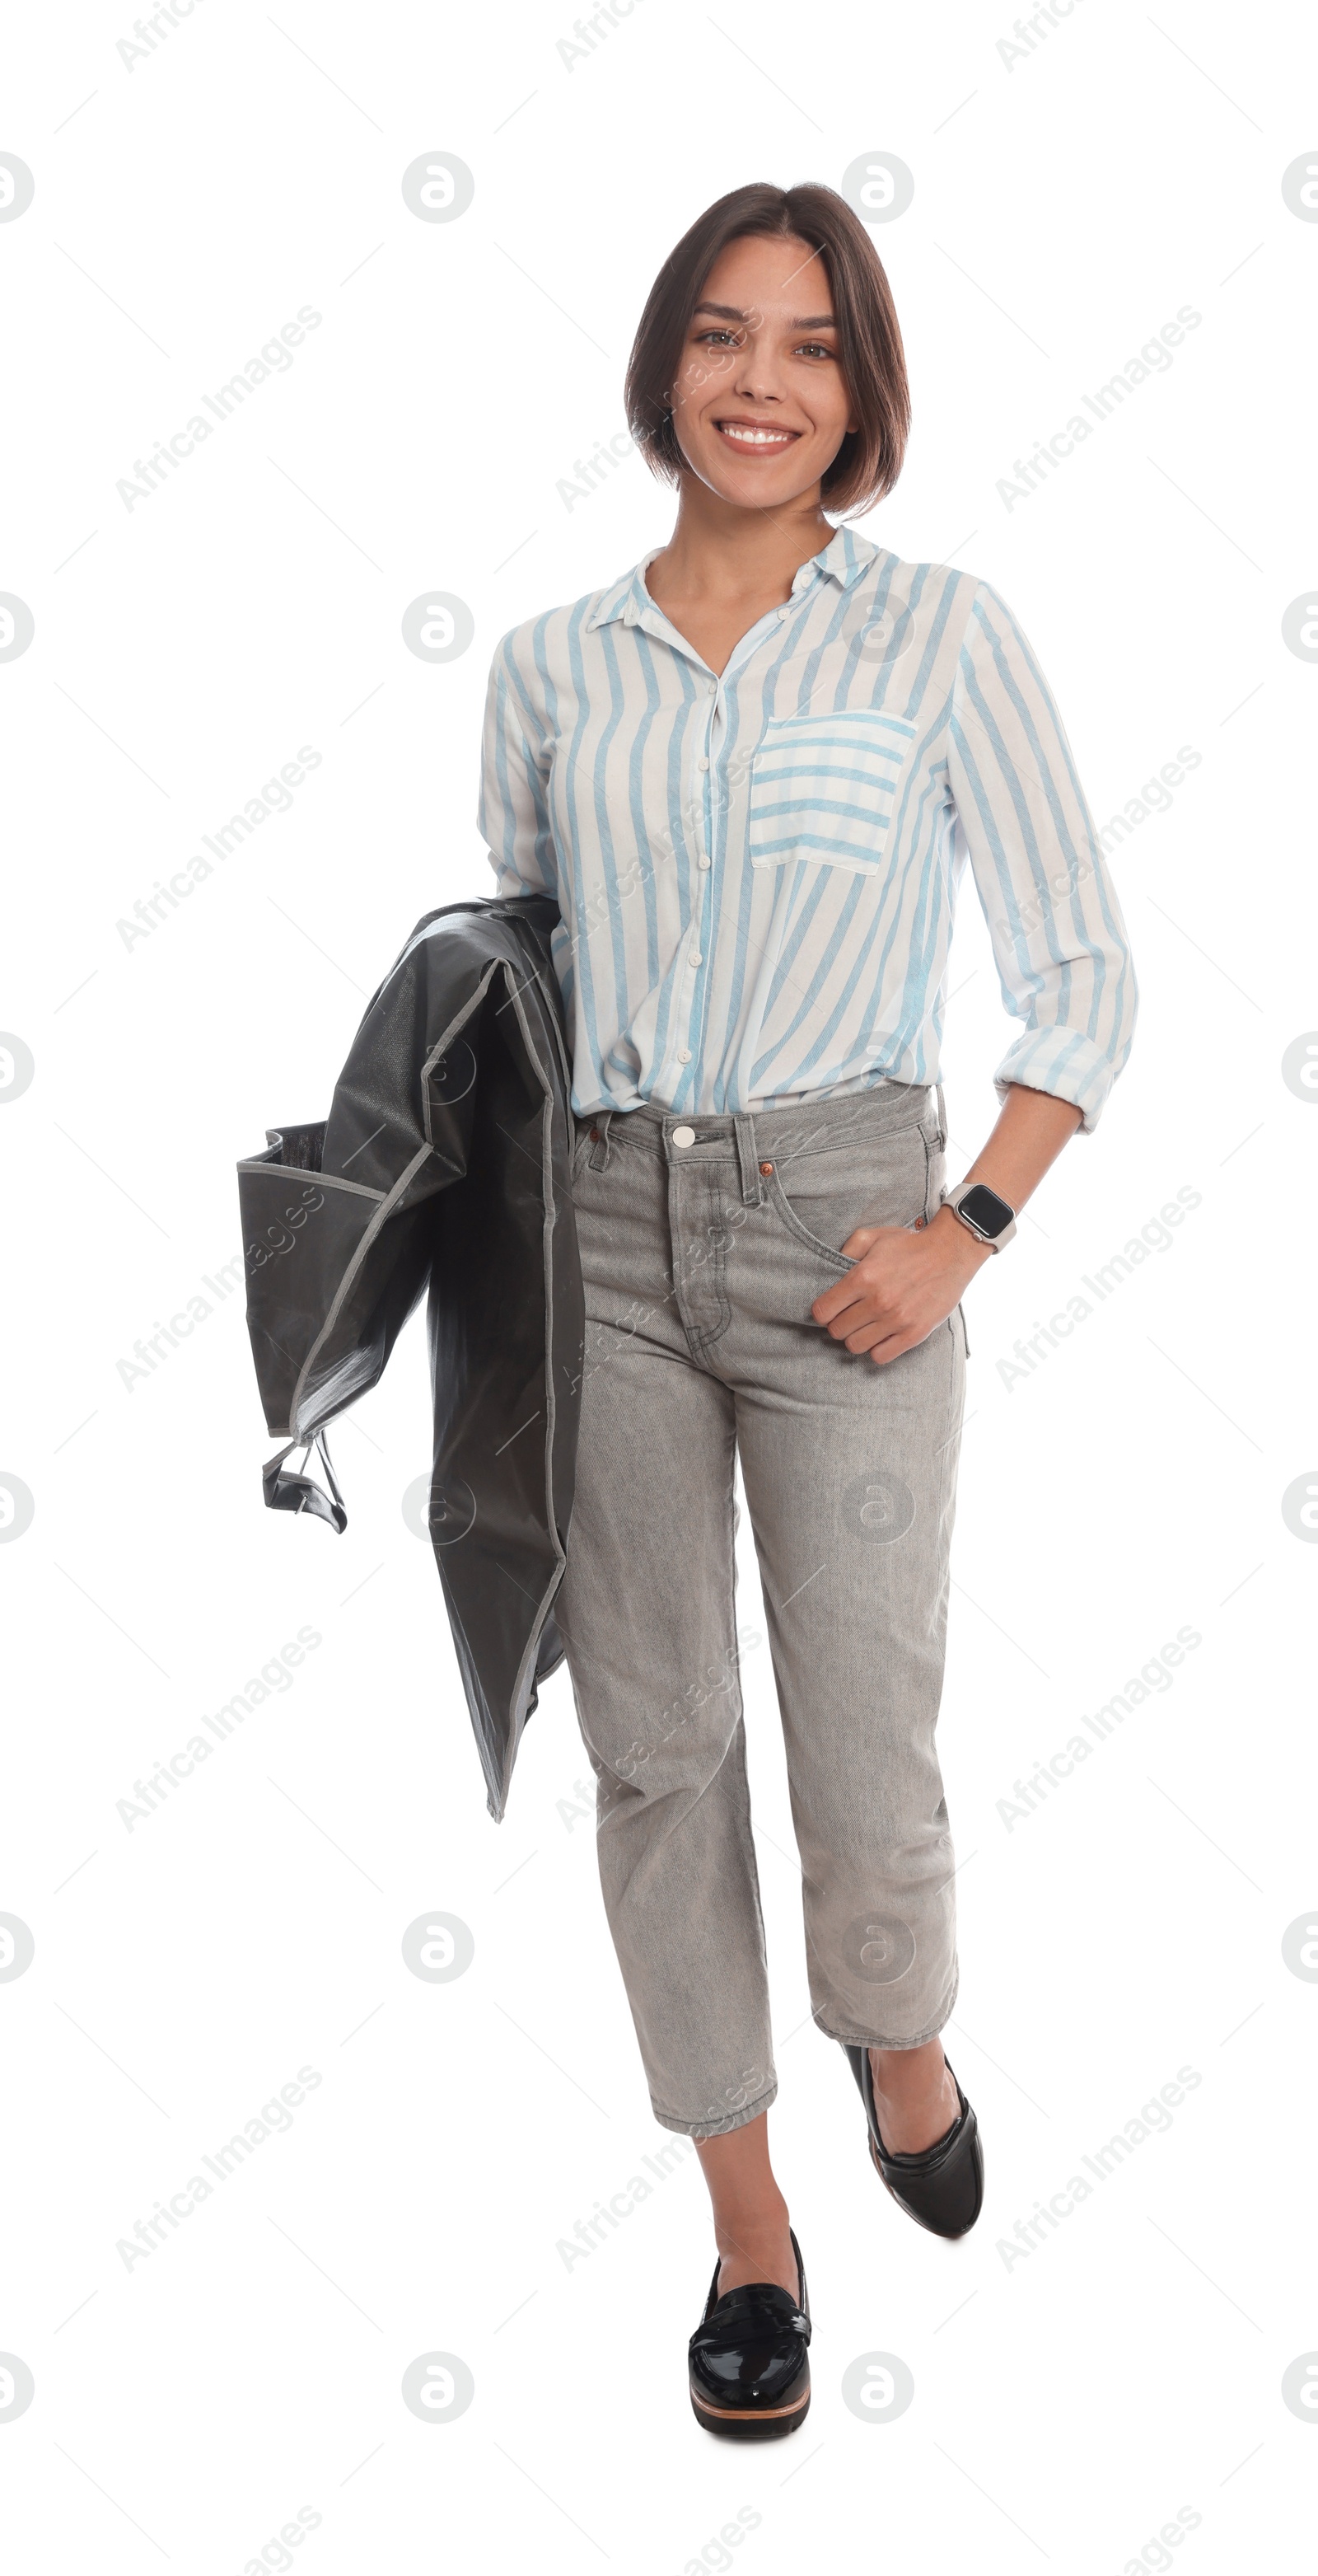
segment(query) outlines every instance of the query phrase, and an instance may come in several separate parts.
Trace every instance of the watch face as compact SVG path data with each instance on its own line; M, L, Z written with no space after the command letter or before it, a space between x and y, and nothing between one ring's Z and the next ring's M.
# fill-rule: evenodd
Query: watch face
M1006 1202L984 1184L975 1184L960 1201L960 1212L990 1241L996 1240L1013 1221L1014 1212Z

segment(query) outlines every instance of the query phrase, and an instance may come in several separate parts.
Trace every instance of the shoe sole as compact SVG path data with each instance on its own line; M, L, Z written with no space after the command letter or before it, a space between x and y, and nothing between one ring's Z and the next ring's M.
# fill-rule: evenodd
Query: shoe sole
M692 2406L697 2421L706 2429L729 2438L747 2440L776 2438L791 2434L804 2420L810 2405L811 2391L808 2386L800 2398L783 2407L735 2409L711 2406L701 2399L692 2384L690 2391Z

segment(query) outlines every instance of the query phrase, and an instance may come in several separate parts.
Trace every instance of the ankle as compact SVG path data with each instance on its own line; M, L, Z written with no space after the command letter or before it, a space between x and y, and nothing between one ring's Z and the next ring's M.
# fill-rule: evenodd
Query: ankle
M720 2296L751 2282L774 2282L794 2298L799 2297L799 2273L785 2203L780 2220L763 2219L752 2228L742 2219L714 2223L719 2257L718 2292Z
M780 2194L772 2200L757 2201L754 2206L720 2207L713 2212L716 2245L723 2260L738 2258L749 2250L779 2244L788 2239L790 2224L788 2206Z
M952 2085L952 2078L939 2042L935 2041L913 2049L869 2047L871 2073L876 2090L895 2100L923 2098L938 2094L943 2087Z
M920 2152L943 2136L959 2116L958 2090L938 2040L911 2051L871 2049L869 2053L876 2109L884 2142L894 2152Z

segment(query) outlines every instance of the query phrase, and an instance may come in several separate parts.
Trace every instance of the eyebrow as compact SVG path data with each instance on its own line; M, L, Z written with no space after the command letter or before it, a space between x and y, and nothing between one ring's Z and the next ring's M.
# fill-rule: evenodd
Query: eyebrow
M702 300L694 309L692 320L702 313L741 323L747 320L747 314L740 309ZM830 313L815 316L794 318L790 327L797 330L810 328L835 327L835 318Z

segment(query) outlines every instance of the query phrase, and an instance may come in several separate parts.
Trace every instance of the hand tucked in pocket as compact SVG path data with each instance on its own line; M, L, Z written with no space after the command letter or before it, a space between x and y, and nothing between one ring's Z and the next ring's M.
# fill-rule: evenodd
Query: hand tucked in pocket
M811 1316L850 1351L869 1354L874 1363L883 1365L921 1343L953 1312L970 1280L992 1255L946 1207L927 1224L916 1228L870 1227L855 1229L841 1249L855 1266L812 1303Z

